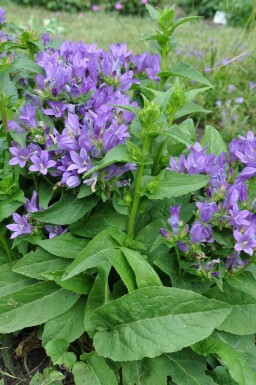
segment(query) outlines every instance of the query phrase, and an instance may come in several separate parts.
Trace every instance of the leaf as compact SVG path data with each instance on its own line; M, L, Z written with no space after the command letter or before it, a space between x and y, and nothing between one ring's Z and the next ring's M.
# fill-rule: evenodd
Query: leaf
M231 308L231 312L224 321L218 328L219 329L229 333L240 335L248 335L256 332L256 280L251 273L245 271L244 273L233 277L225 281L223 287L223 293L216 288L212 288L207 293L207 297L214 298L228 304Z
M77 199L68 193L65 193L58 202L54 203L51 207L45 210L36 212L30 215L34 218L42 222L53 224L64 225L73 223L77 221L96 206L98 199L94 197L92 198Z
M151 18L154 20L158 20L159 19L161 15L159 11L149 4L147 2L146 7L147 9Z
M87 354L82 354L81 359L87 362L79 362L74 365L72 372L74 376L75 382L76 385L118 385L117 379L113 370L109 366L104 358L99 356L96 352L92 352Z
M177 172L167 170L163 170L158 176L154 177L144 177L144 186L142 194L146 196L151 199L160 199L167 198L176 197L190 193L198 190L203 187L207 184L209 180L209 176L201 175L189 175ZM152 185L152 189L150 192L150 185Z
M51 199L52 195L54 191L52 186L51 185L46 183L43 181L41 181L39 189L39 202L41 206L45 209L47 208Z
M165 131L161 132L161 136L162 135L168 136L174 139L178 142L183 143L187 145L188 144L193 145L193 143L191 139L185 134L179 126L175 125L167 129L170 131Z
M168 373L172 378L176 385L182 385L186 384L193 385L214 385L215 383L212 378L206 375L206 360L196 354L189 349L184 349L179 352L174 353L170 354L165 354L162 358L165 362L166 366L168 369Z
M135 275L136 281L138 288L148 287L149 286L162 286L162 283L159 277L156 272L150 264L145 260L141 254L133 250L123 247L121 249L125 257L132 269Z
M183 24L191 21L198 20L202 18L201 16L187 16L189 17L180 18L176 19L173 24L174 24L173 28L172 29L173 31L179 26Z
M204 108L190 101L189 101L185 103L185 105L181 108L179 109L175 115L175 120L180 119L181 117L195 113L210 113L211 111Z
M57 364L60 357L65 353L69 346L69 342L67 340L63 339L54 339L50 341L45 345L45 349L48 356L51 357L52 360L54 365L56 365Z
M1 298L0 301L0 333L8 333L23 329L24 328L39 325L67 311L78 299L79 295L75 294L64 289L60 289L55 283L49 282L38 283L22 289L16 292Z
M173 74L174 72L175 76L180 76L197 82L205 85L212 88L213 86L211 82L207 79L201 75L201 73L191 66L187 64L183 63L179 63L173 70Z
M68 279L80 273L85 271L90 268L97 266L100 262L105 260L109 251L111 253L113 248L118 247L118 243L111 237L111 233L118 232L118 227L113 227L103 231L93 238L83 250L79 253L77 257L73 262L67 269L62 279Z
M62 279L62 275L63 277L64 270L59 271L42 273L42 276L49 280L53 281L58 285L66 289L79 294L88 294L90 291L92 287L93 280L91 276L89 274L83 273L64 281Z
M94 346L98 354L116 361L126 361L137 360L147 357L152 358L165 352L174 352L203 339L210 335L215 328L224 320L229 313L229 308L222 303L214 300L210 301L198 294L188 291L174 288L160 287L148 287L136 290L118 299L105 304L93 313L91 320L98 330L94 338Z
M211 373L212 378L220 385L240 385L234 380L233 380L229 373L227 369L221 366L217 366Z
M223 152L227 153L227 147L220 133L213 127L209 125L206 125L203 137L201 141L202 146L208 146L207 152L208 154L212 153L216 155L217 156L221 154Z
M5 199L4 201L0 201L0 222L4 220L3 219L10 217L23 203L21 202L12 200L12 198L8 198L10 199Z
M238 382L239 385L251 385L256 383L256 373L249 366L242 356L232 347L221 340L213 336L209 336L206 340L199 342L193 346L193 350L194 350L198 353L206 356L210 354L216 356L221 359L222 363L227 367L233 379Z
M114 249L112 253L109 253L108 259L111 264L115 269L119 275L122 281L125 285L127 288L129 292L136 289L137 288L136 283L135 275L133 270L132 268L123 254L121 250L115 249Z
M18 93L16 88L14 84L10 79L10 77L8 73L4 73L0 74L0 88L3 93L4 91L5 96L9 98L9 103L7 104L13 106L17 103L18 99Z
M88 296L84 317L84 327L87 333L91 336L95 333L95 325L90 318L93 312L98 308L105 304L109 299L110 292L108 282L108 278L111 267L110 263L107 260L106 262L97 267L97 275L92 289Z
M59 258L38 247L36 250L31 252L27 254L14 265L13 270L14 272L39 280L44 280L43 273L57 271L63 269L63 270L69 265L69 261L65 259Z
M88 238L93 238L102 231L108 228L118 224L120 231L124 231L126 229L127 219L122 215L116 212L112 205L105 204L97 206L97 211L84 223L77 222L70 226L70 231L74 234Z
M79 238L74 236L70 233L66 233L46 240L40 240L37 242L39 246L47 251L52 254L59 257L71 259L75 259L78 254L82 251L87 244L88 244L89 240Z
M49 341L55 339L64 339L68 341L68 342L72 342L79 338L84 332L84 327L83 323L85 306L86 302L84 297L81 297L69 310L62 314L56 317L51 319L45 323L44 329L42 335L42 342L44 347Z
M14 292L18 291L21 289L36 283L37 282L33 280L24 276L13 272L12 269L12 263L8 263L2 266L1 265L0 274L0 298L9 295Z
M44 69L37 64L33 61L25 57L18 57L14 59L14 60L11 64L8 69L8 72L13 72L19 70L26 70L30 72L44 75Z

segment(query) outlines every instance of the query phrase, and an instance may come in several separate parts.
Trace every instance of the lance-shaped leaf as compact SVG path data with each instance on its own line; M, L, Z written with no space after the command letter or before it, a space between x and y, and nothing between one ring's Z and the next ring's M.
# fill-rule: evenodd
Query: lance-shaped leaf
M169 127L167 132L167 130L161 132L161 135L167 136L172 138L176 140L178 142L182 143L186 145L193 145L193 143L192 141L187 134L183 132L182 128L176 125Z
M98 330L94 339L94 345L98 354L116 361L128 361L137 360L147 357L154 357L166 352L174 352L203 339L210 335L213 331L226 317L230 311L227 305L214 300L209 300L202 296L193 292L174 288L160 287L149 287L136 290L114 301L107 303L93 313L91 320Z
M154 177L149 177L147 176L143 177L143 189L142 194L146 196L151 199L161 199L181 196L198 190L203 187L207 184L209 180L209 176L201 175L189 175L177 172L167 170L163 170L158 176Z
M207 356L211 354L216 356L221 359L223 363L228 369L233 379L240 385L251 385L256 383L256 372L250 368L244 357L239 354L235 349L216 336L210 336L205 340L198 343L193 346L193 349L199 354Z
M182 118L181 117L195 113L210 113L211 111L204 108L190 101L189 101L185 103L185 105L181 108L179 109L175 115L175 120L178 119Z
M24 276L13 272L12 269L13 264L9 263L6 264L1 266L0 273L0 298L9 295L14 292L18 291L23 288L31 285L35 283L36 283L36 281L27 277L24 277Z
M173 75L183 77L197 82L205 85L212 88L213 86L210 81L201 75L201 73L191 66L187 64L183 63L179 63L173 70Z
M33 73L43 74L45 73L44 69L34 62L26 57L18 57L14 59L14 60L11 64L8 69L8 72L12 72L22 70L26 70Z
M33 218L46 223L64 225L73 223L77 221L81 218L94 207L95 207L98 201L96 197L92 197L80 199L74 199L70 194L66 193L61 198L58 202L54 203L51 207L45 210L36 212L32 214Z
M89 240L79 238L74 236L70 233L66 233L50 239L40 240L37 242L40 247L52 254L59 257L71 259L75 259L78 254L82 251L87 244L88 244Z
M227 154L227 147L220 133L213 127L209 125L206 125L203 137L201 141L202 146L208 146L207 151L208 154L213 153L217 156L221 154L222 152L226 152Z
M0 333L10 333L28 327L39 325L67 311L78 299L79 295L58 287L54 282L42 282L22 289L16 292L1 298L0 301Z
M92 352L88 354L82 354L81 359L87 362L77 362L74 366L72 372L73 373L76 385L118 385L117 379L113 370L109 366L104 358L99 356L96 352Z
M229 315L219 327L219 329L229 333L240 335L248 335L256 332L256 280L250 272L245 272L244 274L233 277L225 282L223 286L223 292L216 288L211 289L207 294L208 297L217 299L230 305L231 309L232 309Z

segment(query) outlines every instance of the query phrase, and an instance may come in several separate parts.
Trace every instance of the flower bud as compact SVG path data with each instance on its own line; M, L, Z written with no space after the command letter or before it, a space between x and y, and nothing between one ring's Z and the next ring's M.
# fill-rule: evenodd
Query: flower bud
M150 127L154 126L154 125L159 118L161 113L160 108L154 101L151 101L151 102L146 99L145 100L145 104L143 109L139 112L138 116L141 123L144 128L146 128L146 130Z
M158 23L159 28L165 31L169 30L173 23L174 18L175 14L174 7L169 8L171 9L165 9L162 13L161 17L159 18Z

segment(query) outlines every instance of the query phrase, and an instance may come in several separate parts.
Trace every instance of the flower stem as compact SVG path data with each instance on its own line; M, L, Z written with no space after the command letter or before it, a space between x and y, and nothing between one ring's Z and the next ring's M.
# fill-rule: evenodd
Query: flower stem
M129 219L128 230L128 236L130 239L134 239L134 228L138 210L141 197L140 198L141 186L142 178L145 165L139 165L137 171L136 179L135 184L134 198L133 199L132 206ZM150 147L151 140L149 136L146 136L143 142L143 147L142 151L144 152L148 152Z
M10 262L12 262L13 259L12 256L11 250L7 241L5 237L0 233L0 242L2 245L8 257Z
M1 99L0 102L0 112L2 120L3 130L6 135L9 132L8 125L6 110L6 108L5 103L3 99Z
M176 244L175 249L177 258L178 266L178 273L180 276L181 270L181 264L180 253L177 245Z
M167 61L168 47L166 43L162 48L161 53L161 72L165 72L167 69ZM160 81L159 88L160 91L163 91L165 83L165 79L163 76Z

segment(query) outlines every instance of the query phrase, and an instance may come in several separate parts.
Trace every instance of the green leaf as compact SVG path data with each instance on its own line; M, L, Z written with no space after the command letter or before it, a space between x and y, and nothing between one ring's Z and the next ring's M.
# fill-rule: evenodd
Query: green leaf
M227 369L221 366L217 366L211 373L212 378L216 381L218 385L240 385L234 380L233 380L229 373Z
M10 217L23 203L21 202L12 200L12 198L8 198L10 199L5 199L4 201L0 201L0 222L4 220L3 219Z
M65 270L63 270L59 271L42 273L42 276L49 280L53 281L58 285L66 289L79 294L88 294L90 291L92 287L93 280L91 276L85 273L80 274L67 280L63 281L62 278L64 271Z
M193 145L193 143L191 139L186 135L180 127L181 126L174 125L169 128L168 131L162 131L161 134L162 135L168 136L174 139L178 142L182 143L186 145L189 144L189 145Z
M84 176L85 178L91 175L95 172L100 170L114 163L135 163L133 162L140 164L147 164L150 162L142 162L137 159L133 158L129 152L126 145L125 144L121 144L112 148L112 149L108 151L104 158L96 165L89 170Z
M201 73L191 66L190 65L183 63L179 63L173 70L173 72L175 76L180 76L197 82L205 85L212 88L213 86L210 81L201 75Z
M26 70L30 72L44 75L44 69L31 60L26 57L18 57L14 59L14 60L11 64L8 69L8 72L13 72L19 70Z
M203 339L210 335L217 326L226 318L230 310L225 304L214 300L210 301L198 294L189 291L164 287L149 287L136 290L114 301L109 302L94 312L90 321L95 324L98 330L94 338L94 345L97 352L104 357L108 357L115 361L123 361L138 360L144 357L154 357L165 352L174 352Z
M165 362L166 366L168 369L168 373L172 378L176 385L182 385L186 384L193 385L214 385L215 383L212 378L206 375L206 361L201 357L196 354L189 349L184 349L179 352L174 353L170 354L165 354L162 358Z
M69 262L67 259L59 258L38 247L36 250L31 252L27 254L14 265L13 270L15 272L26 276L32 278L39 280L44 280L44 276L41 274L48 272L52 272L57 271L63 269L63 270L68 266Z
M256 280L250 272L245 272L242 274L238 275L226 280L224 283L222 293L217 287L210 289L207 293L207 297L214 298L228 304L231 308L231 312L221 325L217 328L229 333L240 335L248 335L256 332Z
M69 193L65 193L58 202L54 204L49 208L45 210L36 212L32 214L35 219L46 223L64 225L73 223L77 221L90 211L97 205L98 199L94 197L90 198L79 199L75 198Z
M45 345L45 348L47 355L51 357L52 360L54 365L56 365L57 364L60 357L65 353L69 346L69 342L67 340L63 339L54 339L50 341Z
M161 15L159 11L155 8L149 4L147 2L146 7L147 9L151 18L154 20L158 20L159 19Z
M235 349L218 338L211 336L205 340L198 343L192 347L197 353L206 356L210 354L216 356L221 359L222 363L227 367L233 379L238 382L239 385L251 385L256 383L256 372L252 370L244 359Z
M112 249L118 247L118 243L115 241L111 235L111 233L118 233L119 231L117 227L114 227L107 229L100 233L90 241L86 247L79 253L77 257L73 262L67 269L65 275L64 273L63 279L67 279L72 277L82 272L87 271L85 270L96 266L106 259L108 254L112 252Z
M3 93L4 91L5 96L9 98L8 102L8 106L10 103L10 107L15 105L17 103L18 99L18 93L16 88L14 84L10 79L10 77L8 73L2 73L4 74L0 74L0 88Z
M213 127L209 125L206 125L203 137L201 141L202 146L208 146L207 152L208 154L212 153L216 155L217 156L221 154L222 152L226 152L227 154L227 147L220 133Z
M168 367L167 369L166 363L162 357L157 357L153 359L145 359L141 361L122 362L122 375L123 385L142 385L140 384L147 385L166 385L167 383Z
M151 199L160 199L167 198L176 197L196 191L205 186L209 181L209 176L201 175L189 175L177 172L167 170L163 170L158 176L154 177L143 177L144 184L144 188L142 193ZM152 184L152 190L150 187Z
M40 247L52 254L59 257L71 259L75 259L78 254L82 251L87 244L88 244L89 240L79 238L74 236L70 233L66 233L46 240L40 240L37 242Z
M196 113L210 113L211 111L204 108L190 101L189 101L185 103L185 105L181 108L179 109L175 115L175 120L178 119L179 119L184 116Z
M74 366L72 372L74 376L75 382L76 385L118 385L117 379L113 370L109 366L104 358L99 356L96 352L92 352L87 354L83 354L81 357L82 360L86 361L86 363L82 362L77 362Z
M97 206L97 211L84 223L77 222L70 226L70 231L74 234L88 238L93 238L102 231L108 228L118 224L120 231L124 231L126 229L127 219L122 215L116 212L112 205L106 203Z
M64 289L60 289L55 283L49 282L41 282L22 289L16 292L1 298L0 301L0 333L10 333L28 327L39 325L67 311L78 299L79 295L75 294Z
M98 273L95 280L92 290L88 296L84 317L84 327L87 333L91 336L95 333L95 325L90 318L93 312L98 308L105 304L109 299L110 292L108 282L108 278L111 267L110 263L107 261L96 268Z
M84 332L84 327L83 323L85 306L86 303L85 298L81 297L69 310L62 314L56 317L51 319L45 323L44 329L42 335L42 341L44 346L50 341L54 339L64 339L68 341L68 342L72 342L79 338Z
M43 181L41 181L39 189L39 202L41 206L45 209L47 208L52 196L53 192L54 192L53 188L54 187L49 184L48 184Z
M159 277L156 272L153 268L146 260L141 254L136 251L123 247L121 249L125 257L132 269L135 275L138 288L148 287L149 286L162 286L162 283Z
M183 24L191 21L198 20L202 18L201 16L187 16L189 17L180 18L176 19L173 24L175 25L173 27L172 30L173 31L178 27Z
M137 288L136 283L136 281L134 271L121 251L122 250L114 249L113 248L113 252L109 253L108 258L108 259L111 264L115 269L119 275L122 281L125 285L127 288L129 292L136 289Z
M1 265L0 274L0 298L11 294L14 292L18 291L21 289L36 283L37 282L33 280L22 275L14 273L12 270L12 263L8 263L2 266Z

